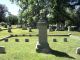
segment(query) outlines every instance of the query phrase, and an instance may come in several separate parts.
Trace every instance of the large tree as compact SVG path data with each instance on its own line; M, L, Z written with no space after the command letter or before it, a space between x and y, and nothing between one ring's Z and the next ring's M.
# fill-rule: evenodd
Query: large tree
M18 24L18 17L14 15L10 14L10 15L6 17L8 23L10 23L12 25Z
M22 11L23 11L22 14L22 15L25 20L29 20L30 21L31 20L32 22L32 18L34 22L35 19L33 19L35 16L38 21L40 18L40 14L41 10L45 10L47 12L43 12L45 13L45 16L44 19L45 17L44 21L45 19L47 23L47 21L51 24L55 22L56 23L65 23L66 19L67 20L73 21L73 17L75 13L72 12L74 12L72 8L72 7L74 7L69 4L70 0L10 0L13 2L18 2L16 3L20 6Z
M8 12L8 10L6 6L1 4L0 5L0 22L4 21L5 20L6 12Z

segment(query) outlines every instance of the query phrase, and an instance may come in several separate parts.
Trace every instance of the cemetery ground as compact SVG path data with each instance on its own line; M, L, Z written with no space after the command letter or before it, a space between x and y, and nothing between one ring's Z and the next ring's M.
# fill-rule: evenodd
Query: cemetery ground
M52 34L56 35L59 34L63 34L65 35L71 33L71 36L48 36L48 42L51 49L55 51L56 52L52 54L38 53L36 52L35 47L36 49L36 45L38 38L38 36L26 36L20 37L22 36L18 37L15 37L7 38L10 40L7 42L2 41L4 40L0 41L0 46L4 46L6 51L6 53L2 54L1 52L0 55L0 60L80 60L80 55L76 54L76 48L79 47L80 47L80 38L79 40L80 36L80 32L70 31L72 32L64 31L57 31L49 32L48 30L48 34ZM38 34L38 30L37 29L33 29L32 32L28 32L28 30L16 29L12 29L12 33L8 33L7 30L0 31L0 38L2 38L11 34L36 34L34 35ZM19 39L19 42L15 42L15 40L16 38ZM64 42L64 38L67 38L67 42ZM25 39L29 39L29 42L25 42ZM53 38L54 39L58 40L55 42L53 42Z

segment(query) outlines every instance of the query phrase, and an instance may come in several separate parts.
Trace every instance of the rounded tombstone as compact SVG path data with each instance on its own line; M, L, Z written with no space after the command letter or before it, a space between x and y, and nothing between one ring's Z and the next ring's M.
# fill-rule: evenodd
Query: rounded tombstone
M76 54L80 54L80 48L79 46L76 50Z

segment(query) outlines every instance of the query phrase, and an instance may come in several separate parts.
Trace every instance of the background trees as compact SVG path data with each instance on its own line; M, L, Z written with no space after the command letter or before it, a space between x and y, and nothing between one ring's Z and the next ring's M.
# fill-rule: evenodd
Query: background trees
M45 14L44 20L49 24L54 24L54 23L58 25L56 26L60 26L62 24L66 25L64 26L73 25L79 26L79 22L78 24L79 20L79 12L77 12L80 10L76 9L79 10L77 11L75 11L75 5L80 4L78 3L73 4L74 1L70 0L9 0L16 3L21 7L20 11L22 11L20 15L22 17L21 21L22 19L26 21L23 22L26 22L30 25L32 25L34 22L35 26L37 22L40 18L40 14L41 10L45 10L47 12L44 12ZM66 24L67 21L67 25Z
M6 12L8 12L8 10L6 6L1 4L0 5L0 22L6 21L5 20Z
M6 19L11 25L15 25L18 24L18 17L13 15L10 15L6 17Z

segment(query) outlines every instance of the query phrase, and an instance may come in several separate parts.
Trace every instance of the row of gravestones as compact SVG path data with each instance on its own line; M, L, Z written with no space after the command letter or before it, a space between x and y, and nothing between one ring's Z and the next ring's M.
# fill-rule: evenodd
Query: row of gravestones
M64 38L64 42L68 42L67 38ZM57 40L55 39L53 39L53 42L57 42Z
M65 39L64 37L64 42L68 42L66 37ZM4 39L5 42L9 42L8 41L7 37L6 39ZM15 42L19 42L19 39L15 39ZM29 39L25 39L25 42L29 42ZM53 42L57 42L57 40L55 39L53 39Z
M19 42L19 39L15 39L15 42ZM29 39L25 39L25 42L29 42ZM8 39L4 39L5 42L8 42Z

